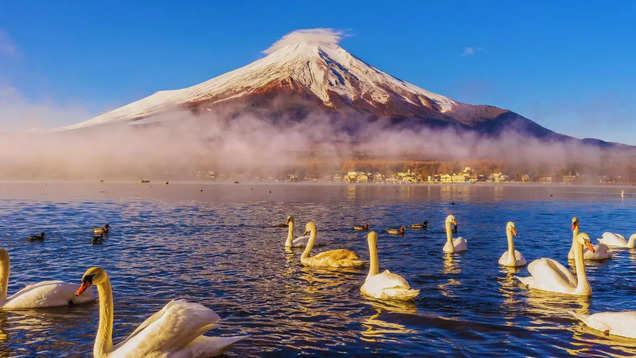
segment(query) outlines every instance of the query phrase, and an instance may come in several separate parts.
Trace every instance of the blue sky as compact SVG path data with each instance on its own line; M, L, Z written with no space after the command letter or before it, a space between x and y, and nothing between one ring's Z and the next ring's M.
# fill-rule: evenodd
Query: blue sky
M0 104L0 116L36 108L34 116L52 115L43 121L48 125L67 124L141 98L157 90L182 88L208 79L258 59L264 50L283 35L297 29L327 27L350 33L340 44L356 56L388 73L427 89L467 103L495 105L513 110L553 130L580 137L594 137L636 145L636 3L632 2L525 2L457 2L451 1L353 2L331 1L309 2L185 2L138 1L80 2L0 1ZM20 104L11 113L6 103Z

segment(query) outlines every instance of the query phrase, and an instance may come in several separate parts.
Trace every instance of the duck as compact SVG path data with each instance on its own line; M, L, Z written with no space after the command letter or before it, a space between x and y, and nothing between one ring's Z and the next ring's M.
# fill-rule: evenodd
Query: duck
M40 241L40 242L44 241L45 237L45 233L43 232L42 232L39 234L30 236L26 239L30 242Z
M583 256L583 247L586 246L590 251L594 252L594 248L587 233L579 233L575 239L575 257L576 277L564 266L555 260L548 258L542 258L534 260L528 266L528 270L531 276L517 278L526 288L552 292L569 295L586 296L590 296L592 291L586 275Z
M393 300L406 301L414 299L419 294L420 290L412 289L407 281L403 277L387 270L379 274L379 262L377 248L377 240L378 236L376 232L370 231L367 236L370 262L368 275L360 289L361 293L366 296L381 300Z
M445 228L446 232L447 240L443 248L443 253L451 253L462 252L467 250L467 240L460 237L456 238L453 238L453 225L457 226L457 224L454 215L448 215L445 221Z
M428 226L428 221L424 221L423 223L419 223L411 224L408 226L412 229L426 229Z
M636 339L636 311L608 312L601 312L590 315L576 313L569 310L569 313L589 327L602 332L606 335L612 335L629 338Z
M398 229L394 228L390 228L385 231L388 233L394 235L404 235L405 233L405 226L403 225Z
M316 256L309 256L316 240L317 232L316 224L313 222L307 222L305 229L305 235L309 234L310 238L300 258L301 263L305 266L324 268L357 268L365 265L367 261L360 260L358 255L353 251L345 249L338 249L325 251L315 255Z
M583 250L583 256L584 260L605 260L613 257L610 252L608 246L602 243L597 244L599 245L593 245L595 250L593 252L584 247ZM574 260L575 243L575 239L579 233L579 220L577 217L573 217L571 221L572 223L571 227L573 232L572 239L572 244L568 253L568 260Z
M508 250L503 253L500 258L498 262L500 266L514 267L518 267L525 266L527 263L525 258L519 251L514 249L514 236L517 236L517 233L515 223L511 221L509 221L506 226L506 233L508 245Z
M366 223L362 225L355 225L353 226L353 230L358 231L365 231L369 229L369 225L370 224Z
M88 291L78 296L74 295L75 291L80 287L76 284L67 283L60 281L44 281L26 286L12 295L8 297L8 285L10 273L10 260L8 252L4 248L0 248L0 308L10 310L42 308L65 306L89 303L95 301L96 297L94 290Z
M92 228L93 234L98 235L108 234L109 232L110 227L109 224L105 224L103 227L97 228Z
M200 304L188 302L184 300L173 300L169 302L160 310L149 317L121 342L114 346L112 342L114 311L112 286L107 272L99 267L91 267L82 275L81 284L75 293L80 295L88 288L93 285L97 287L99 299L99 323L93 349L93 356L97 358L136 357L209 357L220 355L236 343L248 337L246 336L216 337L204 336L203 332L213 328L220 318L214 311Z
M632 249L636 247L636 233L632 234L627 241L624 236L616 233L604 232L601 239L597 239L598 242L606 245L611 248L624 249Z
M287 217L288 234L287 238L285 242L285 248L290 249L294 247L299 248L306 247L307 243L309 239L309 235L305 234L294 239L293 237L294 233L295 221L293 216L289 215ZM314 247L322 246L322 242L321 244L315 244Z

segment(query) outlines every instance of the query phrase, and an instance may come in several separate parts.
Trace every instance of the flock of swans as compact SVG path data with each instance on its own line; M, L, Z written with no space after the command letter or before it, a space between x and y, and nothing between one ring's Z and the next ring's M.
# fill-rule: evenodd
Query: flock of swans
M636 234L632 234L628 241L620 234L605 232L599 240L597 245L593 245L588 234L579 232L579 219L575 217L572 220L572 243L568 256L568 260L574 260L576 275L572 274L568 268L552 258L541 258L533 260L527 267L530 276L516 278L527 288L568 295L591 296L592 290L585 272L585 260L604 260L612 258L611 249L635 248ZM369 269L368 274L360 289L362 295L381 300L412 300L419 294L419 290L413 289L405 278L388 270L380 273L377 246L377 233L371 230L367 237L369 252ZM343 249L330 250L311 256L311 251L316 244L317 230L315 222L307 222L304 236L293 239L294 221L292 216L287 216L288 232L285 248L289 250L293 247L304 247L300 260L301 264L306 266L337 269L342 268L360 267L366 264L354 251ZM607 335L615 335L630 338L636 338L636 310L622 312L604 312L588 315L570 313L590 327L600 331ZM510 267L523 267L527 262L521 251L515 249L514 238L517 234L514 222L510 221L506 226L508 248L499 258L498 265ZM446 242L442 248L443 253L456 253L468 250L468 241L460 237L453 238L453 228L457 223L454 215L448 215L445 221ZM393 234L403 234L405 227L398 229L390 229L386 232ZM354 230L362 230L362 225L354 226ZM367 224L363 229L368 230Z
M26 286L11 296L7 294L10 266L9 254L0 247L0 307L4 309L27 309L73 305L99 301L99 324L93 350L94 357L211 357L222 353L235 343L248 336L214 337L202 335L213 327L221 319L214 311L200 304L177 300L171 301L147 319L122 341L114 346L112 340L114 313L113 292L107 271L99 267L90 267L82 276L80 285L56 281L46 281ZM312 255L313 248L319 246L317 242L317 228L315 222L307 222L303 236L294 238L294 217L288 216L285 224L288 228L288 235L284 244L285 249L303 248L299 263L305 266L330 269L359 268L369 264L368 274L360 287L361 294L374 299L408 301L418 296L420 290L412 288L405 278L388 270L380 271L377 246L378 234L373 231L368 232L367 238L369 254L369 262L363 260L353 251L346 249L332 249ZM567 258L575 260L576 275L556 260L548 258L534 259L528 266L529 277L516 277L526 288L547 291L560 294L590 296L592 291L585 272L585 260L603 260L612 258L612 250L635 247L636 233L627 240L622 235L605 232L594 246L588 234L579 232L579 219L572 218L572 244ZM604 312L589 315L570 313L590 327L608 334L636 339L636 311ZM507 222L506 229L508 248L499 258L499 265L511 267L525 266L527 261L520 251L515 249L514 238L517 234L514 222ZM452 237L457 225L454 215L448 215L445 221L446 241L442 248L442 252L450 254L468 250L468 241L460 237ZM106 235L110 227L106 225L102 228L93 229L95 234ZM369 230L369 225L354 226L353 230ZM424 222L415 228L426 228L428 223ZM403 225L396 234L403 234L405 229Z

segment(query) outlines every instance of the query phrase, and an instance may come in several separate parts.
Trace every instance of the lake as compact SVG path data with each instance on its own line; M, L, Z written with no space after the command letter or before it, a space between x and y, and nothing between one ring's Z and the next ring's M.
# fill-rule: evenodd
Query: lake
M570 226L572 215L580 218L581 232L587 232L594 242L606 230L629 236L636 231L636 187L509 185L389 185L172 183L168 184L0 182L0 240L11 256L10 295L28 283L54 279L77 283L88 266L102 266L111 276L115 299L114 344L125 337L141 322L172 299L182 298L208 306L225 319L207 335L251 335L226 353L226 357L367 356L565 356L570 355L627 357L636 355L636 341L602 337L574 320L567 311L588 313L636 309L636 250L618 250L613 259L586 267L593 294L588 298L563 297L525 290L514 277L528 274L525 267L517 270L498 267L497 260L506 248L505 222L514 221L519 234L514 245L529 261L546 256L566 264L571 240ZM73 357L90 356L98 319L98 304L32 311L0 311L0 355ZM401 274L421 293L412 303L390 304L361 297L359 289L367 273L366 269L338 271L312 269L299 265L300 249L289 253L282 248L288 229L271 227L272 223L283 222L287 214L295 215L298 236L308 220L317 222L318 241L328 246L314 249L314 253L333 248L348 248L368 260L366 233L351 230L352 225L367 222L378 234L380 268ZM442 254L444 218L453 213L459 225L459 235L468 240L468 252L450 255ZM386 235L385 228L429 221L429 230L410 230L403 237ZM110 223L112 232L102 245L91 245L91 228ZM49 236L44 243L24 241L25 237L43 231ZM623 200L618 194L622 188L626 193Z

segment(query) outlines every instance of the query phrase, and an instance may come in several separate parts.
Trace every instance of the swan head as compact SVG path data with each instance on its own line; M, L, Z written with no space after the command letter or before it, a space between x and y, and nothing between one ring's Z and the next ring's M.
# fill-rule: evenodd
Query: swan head
M515 228L515 223L511 221L509 221L506 226L506 230L510 232L512 235L516 237L517 235L516 226Z
M571 230L575 230L579 225L579 219L577 217L573 217L571 221L572 222L571 226Z
M292 215L288 215L286 219L286 224L290 225L289 224L294 222L294 219Z
M315 233L317 229L316 228L316 224L313 222L308 222L305 227L305 230L304 235L307 235L311 233Z
M106 271L99 267L90 267L84 274L81 281L81 285L75 293L76 297L80 295L87 289L92 285L100 283L108 279Z
M586 247L592 252L594 253L596 251L591 243L590 237L585 233L580 233L576 238L577 243Z
M447 226L452 225L457 225L454 215L448 215L445 221L445 222Z
M2 248L0 248L0 260L7 260L9 259L9 255L6 249Z

